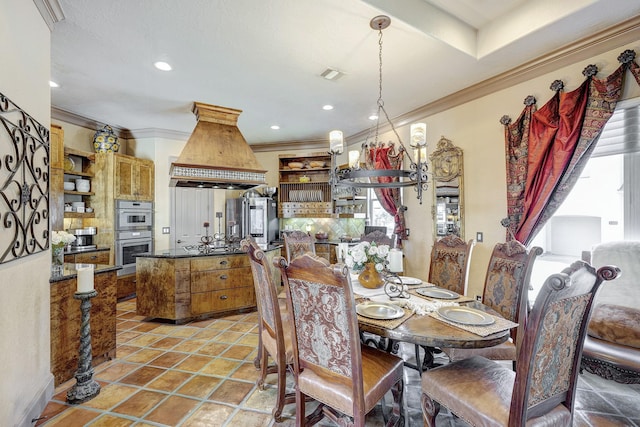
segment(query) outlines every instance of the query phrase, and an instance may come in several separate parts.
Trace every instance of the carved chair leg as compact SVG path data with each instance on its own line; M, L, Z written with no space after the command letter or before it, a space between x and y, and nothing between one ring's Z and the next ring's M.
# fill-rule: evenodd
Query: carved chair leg
M440 405L438 402L434 401L427 395L423 393L422 396L421 401L423 418L425 427L435 427L436 425L435 421L438 414L440 410Z
M268 352L263 346L257 359L259 358L260 372L260 376L257 383L259 390L264 390L265 384L264 386L266 376L269 372L268 359Z
M393 397L392 414L388 421L386 425L388 427L400 427L404 426L403 404L404 382L403 380L399 380L391 389Z

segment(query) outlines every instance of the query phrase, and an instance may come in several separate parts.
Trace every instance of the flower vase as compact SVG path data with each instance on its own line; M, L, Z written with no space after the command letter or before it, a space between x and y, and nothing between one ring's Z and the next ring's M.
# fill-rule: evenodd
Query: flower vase
M52 272L57 273L62 273L63 269L64 259L64 244L60 244L51 246L52 262Z
M366 263L363 271L359 274L358 279L359 283L366 288L373 289L380 288L384 283L379 273L376 269L374 263Z

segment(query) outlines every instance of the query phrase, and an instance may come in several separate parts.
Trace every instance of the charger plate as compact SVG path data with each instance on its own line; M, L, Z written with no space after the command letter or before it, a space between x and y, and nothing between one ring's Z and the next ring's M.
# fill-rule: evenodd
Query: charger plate
M460 296L458 293L445 289L437 287L433 287L429 288L424 288L416 289L416 293L426 297L438 299L451 300L459 298Z
M437 311L440 316L447 320L464 325L477 326L484 326L493 324L496 321L494 317L483 311L463 306L446 306L444 307L440 307Z
M394 304L382 302L368 301L356 305L356 310L357 314L366 317L381 320L387 320L396 319L404 316L405 312L402 308Z
M423 283L422 279L412 277L404 276L397 276L399 277L394 277L390 280L392 283L399 284L401 283L407 285L419 285Z

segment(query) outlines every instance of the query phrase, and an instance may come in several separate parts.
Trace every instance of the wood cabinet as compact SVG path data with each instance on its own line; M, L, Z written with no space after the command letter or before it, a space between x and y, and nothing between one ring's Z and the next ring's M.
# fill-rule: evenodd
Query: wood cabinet
M316 255L317 255L326 259L331 263L334 264L337 262L336 252L335 247L336 249L336 244L326 243L320 243L316 242L315 245Z
M279 218L310 217L333 217L333 203L329 178L331 157L326 153L317 153L304 156L286 155L279 155L279 195L278 214Z
M49 203L50 219L51 226L53 230L62 230L64 227L64 190L63 186L64 178L64 148L63 144L64 138L64 130L59 126L55 125L51 125L50 136L50 156L51 160L50 173Z
M138 315L172 320L181 323L193 319L220 315L229 313L256 309L255 287L248 256L243 253L173 258L167 257L136 257L136 303ZM280 254L280 248L265 251L269 263ZM279 271L274 268L274 282L280 284Z
M96 226L98 231L95 242L98 246L110 248L111 252L110 264L115 264L115 201L119 199L145 201L154 201L154 175L155 171L153 161L133 157L112 152L95 154L94 179L93 178L94 187L98 190L91 199L91 205L94 209L95 217L84 225Z
M123 200L146 201L154 201L154 164L152 161L129 156L113 154L114 170L114 198Z
M80 253L72 254L65 254L64 259L65 263L86 264L99 264L110 265L110 250L102 250L100 251L88 251Z
M80 302L72 297L77 289L77 281L75 277L51 283L50 312L51 356L51 370L54 376L55 387L72 378L78 367L81 319ZM91 299L91 309L90 320L92 353L94 366L116 356L116 271L101 272L95 272L94 285L98 295Z
M117 301L128 299L136 295L136 274L134 273L117 277Z

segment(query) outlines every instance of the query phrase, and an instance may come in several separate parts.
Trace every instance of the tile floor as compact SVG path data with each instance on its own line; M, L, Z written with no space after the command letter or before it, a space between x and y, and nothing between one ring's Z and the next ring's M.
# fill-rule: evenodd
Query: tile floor
M117 358L96 367L94 377L101 385L101 393L93 399L80 405L67 405L65 392L75 383L75 379L59 386L36 425L49 427L100 426L116 427L125 426L292 426L295 405L285 406L286 421L281 424L273 423L271 412L275 400L274 375L269 376L270 387L262 392L255 387L257 372L253 364L257 343L256 312L196 322L178 326L165 323L145 321L135 313L135 299L118 303L117 320ZM574 426L640 426L640 414L637 409L640 398L640 385L621 385L587 374L581 376L577 403L578 413ZM419 403L419 375L408 368L405 375L405 403L408 426L422 426ZM453 427L467 425L444 411L438 417L439 425ZM366 426L383 426L383 421L379 405L368 417ZM414 350L408 345L402 352L408 355ZM320 425L332 425L323 421Z

